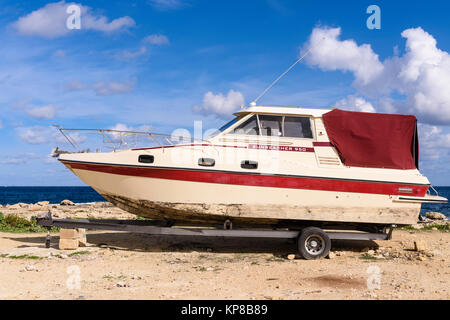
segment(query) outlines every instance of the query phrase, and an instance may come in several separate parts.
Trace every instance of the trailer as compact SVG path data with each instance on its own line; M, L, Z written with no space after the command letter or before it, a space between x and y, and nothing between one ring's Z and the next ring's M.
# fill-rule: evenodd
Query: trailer
M259 226L249 226L233 227L233 222L227 219L223 225L208 225L210 226L183 223L178 225L172 221L144 220L86 219L54 219L49 211L44 217L35 217L37 224L50 230L53 226L65 229L80 229L97 230L120 231L153 235L188 236L199 237L250 238L283 239L288 239L296 241L298 252L302 257L308 260L322 258L328 256L331 246L331 240L391 240L393 228L397 225L377 225L370 228L376 232L367 232L368 226L363 225L336 226L332 229L342 229L338 231L327 231L319 227L306 224L304 227L295 226L291 228L274 228L270 229ZM49 248L51 237L49 231L46 237L46 247Z

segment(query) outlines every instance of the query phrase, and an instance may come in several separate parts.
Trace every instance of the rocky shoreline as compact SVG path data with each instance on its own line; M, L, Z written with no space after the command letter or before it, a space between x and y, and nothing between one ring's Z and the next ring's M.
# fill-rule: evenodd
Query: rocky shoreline
M58 218L82 218L103 219L107 218L126 219L135 219L136 216L118 208L108 202L100 202L76 204L69 200L64 200L59 204L51 204L47 201L42 201L32 204L22 203L18 203L11 205L0 206L0 211L5 215L9 215L11 214L20 216L22 218L29 220L34 216L39 216L45 214L49 211L51 212L53 217Z

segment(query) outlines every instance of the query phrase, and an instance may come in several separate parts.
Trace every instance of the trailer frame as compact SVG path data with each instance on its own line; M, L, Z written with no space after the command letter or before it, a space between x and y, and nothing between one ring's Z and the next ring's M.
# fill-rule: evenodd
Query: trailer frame
M314 229L322 231L326 241L335 240L391 240L393 229L397 225L386 225L381 232L374 233L370 232L345 232L325 231L316 227L307 227L295 230L287 228L275 229L250 227L240 228L233 228L231 220L226 220L222 226L218 225L211 225L207 227L203 225L184 223L176 226L174 222L170 221L149 220L89 219L54 219L49 211L44 217L34 217L38 226L47 228L49 231L53 227L57 227L67 229L79 229L98 230L119 231L155 235L188 236L218 237L233 238L256 238L279 239L293 239L298 241L303 231ZM50 248L50 231L46 238L46 247ZM326 253L327 256L329 249Z

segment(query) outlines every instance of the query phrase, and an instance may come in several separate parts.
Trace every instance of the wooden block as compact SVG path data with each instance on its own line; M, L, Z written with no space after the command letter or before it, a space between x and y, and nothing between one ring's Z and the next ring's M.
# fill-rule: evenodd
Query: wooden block
M79 244L79 240L77 239L61 239L60 237L59 244L59 249L62 250L74 250L78 248Z
M86 229L78 229L77 228L79 237L78 238L79 242L79 246L81 247L85 247L87 246Z
M60 239L77 239L78 237L78 233L77 229L60 229Z

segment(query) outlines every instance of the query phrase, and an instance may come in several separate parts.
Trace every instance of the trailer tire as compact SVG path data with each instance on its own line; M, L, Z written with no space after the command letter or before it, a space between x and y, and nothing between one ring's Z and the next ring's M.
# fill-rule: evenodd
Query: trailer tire
M329 237L322 229L315 227L309 227L302 230L297 240L297 244L299 252L302 257L307 260L319 259L327 256L331 248L331 241Z

